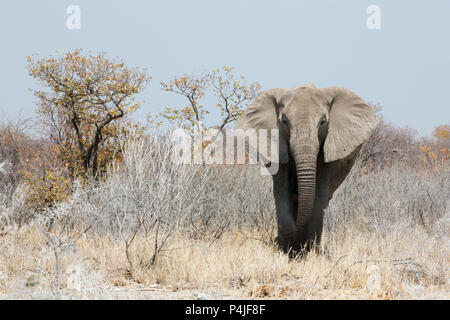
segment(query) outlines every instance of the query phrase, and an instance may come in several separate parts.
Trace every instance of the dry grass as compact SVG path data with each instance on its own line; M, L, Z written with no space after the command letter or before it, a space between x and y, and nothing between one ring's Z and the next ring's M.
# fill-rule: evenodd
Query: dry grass
M44 233L37 227L31 227L2 239L2 257L0 263L0 298L170 298L165 291L177 292L176 298L192 298L192 292L203 292L208 298L222 298L226 295L232 298L310 299L450 299L448 283L448 243L429 237L423 228L417 227L402 234L392 233L381 237L350 228L339 239L325 234L323 252L315 252L302 259L292 259L260 241L243 237L242 232L225 234L220 239L212 241L189 239L178 233L172 237L164 252L153 265L142 263L131 274L123 244L109 236L96 236L84 235L75 244L64 251L59 258L59 271L55 269L55 257L51 249L47 246ZM148 244L145 239L138 237L133 248L133 253L142 255L145 262L150 260L151 252L145 252ZM260 234L247 230L246 234L258 238ZM211 297L208 293L212 288L216 291Z
M325 229L320 252L313 252L302 258L291 259L274 248L272 242L276 229L270 177L261 177L256 168L199 168L179 166L165 162L170 149L162 145L149 141L134 143L126 149L123 167L112 169L105 181L93 187L77 187L70 201L53 208L31 223L18 226L16 217L22 215L20 203L26 189L17 189L12 199L0 198L0 299L48 298L53 299L230 299L446 299L450 298L448 279L450 218L449 211L450 173L447 167L434 174L402 165L367 172L357 166L335 196L326 213Z

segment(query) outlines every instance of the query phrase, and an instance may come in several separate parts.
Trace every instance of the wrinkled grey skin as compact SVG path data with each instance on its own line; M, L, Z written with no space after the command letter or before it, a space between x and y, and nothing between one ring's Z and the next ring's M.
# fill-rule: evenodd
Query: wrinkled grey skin
M279 170L273 177L273 192L277 211L278 233L277 242L284 252L296 252L304 249L309 250L313 244L319 244L322 232L324 211L336 190L344 180L353 165L361 146L370 136L378 121L372 108L350 90L334 87L318 89L311 84L287 89L273 89L263 92L253 104L243 114L237 123L237 128L245 129L279 129Z

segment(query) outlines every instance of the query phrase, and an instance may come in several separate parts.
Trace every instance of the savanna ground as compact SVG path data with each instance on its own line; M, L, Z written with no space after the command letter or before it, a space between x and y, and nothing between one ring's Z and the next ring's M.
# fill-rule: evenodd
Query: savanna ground
M195 166L177 165L168 161L171 152L169 144L155 138L139 138L123 146L123 162L110 168L104 179L93 184L74 184L71 198L48 208L37 217L30 218L27 209L27 185L21 185L13 190L3 189L0 199L1 218L0 247L0 299L314 299L450 299L449 289L450 171L447 155L438 155L422 147L421 160L413 161L410 154L403 150L393 150L388 159L379 159L376 133L366 146L348 178L335 194L326 213L323 239L318 251L293 259L278 251L273 242L276 232L275 210L271 190L271 178L260 174L256 166Z

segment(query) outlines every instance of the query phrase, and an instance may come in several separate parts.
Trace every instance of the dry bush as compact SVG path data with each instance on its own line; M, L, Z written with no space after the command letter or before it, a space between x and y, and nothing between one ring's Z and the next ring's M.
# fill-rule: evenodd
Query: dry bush
M133 219L143 222L142 214L151 217L152 221L160 220L164 224L170 223L172 227L181 226L190 237L197 238L209 237L219 238L222 233L235 228L264 227L274 221L271 217L274 209L271 186L271 177L260 176L257 166L242 168L229 165L223 166L212 166L176 164L171 161L172 149L170 142L165 137L157 136L144 139L137 139L123 145L124 162L111 168L105 181L99 183L93 188L78 188L72 198L72 210L84 212L83 220L95 225L98 232L117 234L121 228L131 228Z
M450 207L450 169L448 165L440 171L429 172L415 167L410 167L400 163L381 169L377 169L368 174L361 170L363 165L360 161L352 170L350 174L334 195L326 212L326 225L331 233L340 234L340 230L350 223L359 223L361 232L365 230L378 235L394 232L401 232L412 226L420 225L430 234L443 236L442 232L434 233L441 224L441 220L448 216Z
M57 148L44 139L40 138L36 132L32 130L34 123L30 120L20 120L10 121L5 120L0 126L0 164L3 168L0 172L0 192L3 197L11 199L17 187L26 188L27 192L22 194L26 195L22 210L20 224L24 223L37 213L41 212L46 208L51 207L54 203L66 200L71 192L66 168L60 164L59 152Z
M335 194L326 213L324 233L320 251L311 253L302 259L290 259L271 244L276 229L271 177L260 176L258 166L196 166L175 164L170 161L171 146L166 138L157 136L138 140L122 145L124 157L122 164L110 169L105 180L89 186L78 185L69 200L46 210L44 218L0 238L0 297L23 297L92 298L117 298L117 286L127 298L150 298L169 297L164 288L171 288L179 294L170 297L186 297L188 290L231 290L235 296L242 298L441 298L448 299L449 224L450 174L448 165L432 171L400 161L368 170L363 160L358 161L349 176ZM143 292L135 290L137 283L144 287Z
M266 235L262 240L272 239L274 228L273 202L271 192L270 178L255 175L257 168L244 170L233 167L211 167L176 164L171 161L171 146L166 137L154 137L143 139L137 139L123 145L123 161L120 166L112 167L105 181L100 182L94 187L77 187L69 202L65 203L64 210L72 212L71 218L76 225L86 227L93 226L97 234L108 235L124 243L131 270L141 266L147 266L154 263L158 254L163 251L168 238L177 230L181 230L188 238L203 239L217 239L225 232L237 228L260 228ZM146 240L146 250L134 247L137 238ZM146 254L137 254L138 251L146 251Z
M57 204L68 200L72 192L71 183L67 167L61 164L60 159L60 153L57 147L42 140L34 154L27 159L23 169L21 172L23 177L24 183L28 190L26 205L25 210L29 211L30 216L39 215L47 209L56 206Z
M4 120L0 125L0 164L3 164L2 169L0 172L0 190L4 193L8 191L11 194L15 189L23 180L22 171L27 161L37 146L36 140L32 138L28 132L31 124L29 120L20 120L12 121Z
M379 120L379 124L374 131L368 141L365 142L361 150L360 157L360 161L371 168L376 168L388 166L394 163L402 162L410 166L416 165L419 161L418 155L419 155L417 135L419 133L415 130L407 127L399 127L394 125L385 119L382 114L382 106L379 104L372 104L372 106L376 112Z
M26 209L27 189L25 186L21 185L13 190L7 190L3 189L0 193L0 235L7 234L11 231L19 228L24 225L30 220L29 217L30 217L29 213Z

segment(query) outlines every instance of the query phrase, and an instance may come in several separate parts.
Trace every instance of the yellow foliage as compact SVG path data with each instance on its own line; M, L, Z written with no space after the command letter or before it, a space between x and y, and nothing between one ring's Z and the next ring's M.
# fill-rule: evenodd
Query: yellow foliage
M43 149L36 153L31 158L26 160L26 164L22 172L25 184L28 188L26 202L28 209L35 212L40 212L47 208L52 207L55 203L67 200L71 195L70 181L65 173L64 168L60 168L58 158L58 149L47 144Z
M103 51L95 55L83 55L81 50L75 50L55 58L33 59L27 58L29 74L51 90L47 91L38 90L34 92L39 101L38 114L52 141L58 148L61 163L69 172L69 176L71 180L89 175L97 178L99 174L105 171L108 164L117 161L120 157L117 147L119 140L134 133L140 134L144 132L145 127L128 119L129 114L137 110L141 102L135 102L133 96L143 90L151 78L143 71L137 69L133 70L126 67L122 61L116 61L107 59Z
M435 137L439 140L446 140L450 139L450 126L448 125L442 125L435 128L433 135Z
M447 146L439 147L440 145L432 144L427 146L423 145L419 146L419 150L422 155L421 159L425 169L429 170L441 170L444 166L448 166L450 161L450 150ZM434 136L439 140L446 139L446 132L450 127L446 126L440 126L435 129Z

